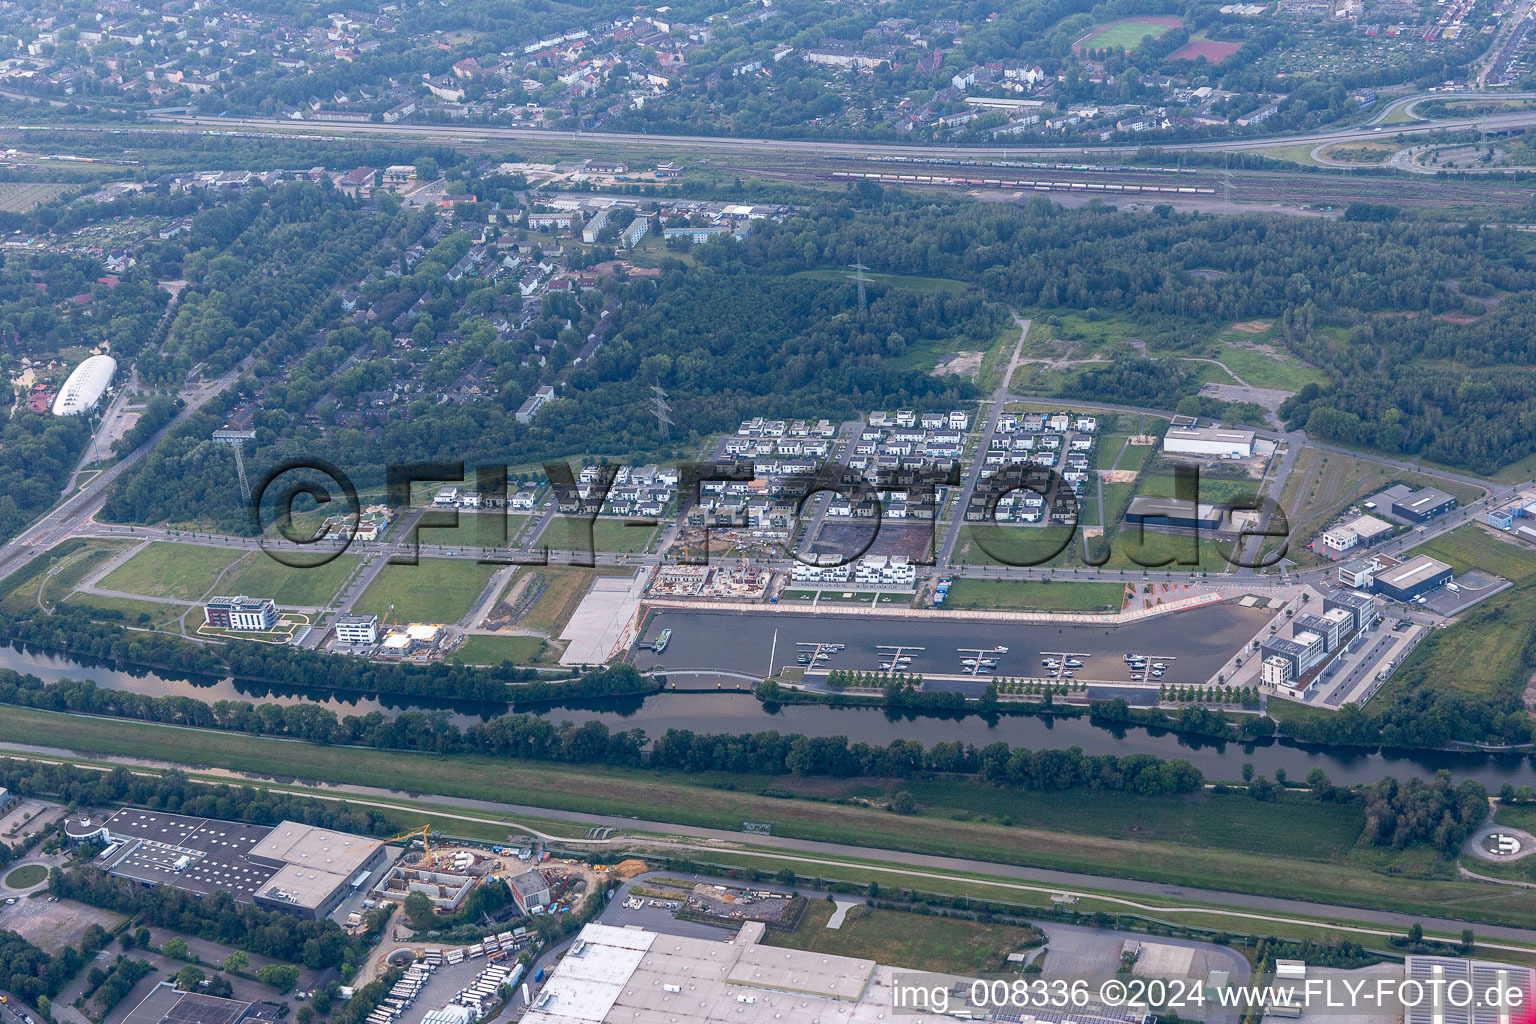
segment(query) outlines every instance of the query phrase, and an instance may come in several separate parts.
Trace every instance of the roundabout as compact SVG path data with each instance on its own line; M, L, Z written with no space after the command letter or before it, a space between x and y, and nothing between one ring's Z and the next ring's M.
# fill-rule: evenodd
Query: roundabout
M1523 859L1536 852L1536 837L1524 830L1508 826L1489 824L1479 829L1467 843L1467 852L1477 859L1495 863L1512 863Z
M38 863L29 863L10 869L3 877L3 888L10 893L21 893L28 892L47 882L49 871L46 865Z

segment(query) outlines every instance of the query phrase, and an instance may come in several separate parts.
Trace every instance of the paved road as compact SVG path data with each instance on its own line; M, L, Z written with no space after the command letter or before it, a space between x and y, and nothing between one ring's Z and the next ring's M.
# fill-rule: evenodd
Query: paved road
M1022 356L1022 348L1033 320L1021 318L1016 312L1012 312L1015 325L1020 329L1021 335L1007 364L1001 382L991 396L985 428L980 431L980 439L952 510L950 520L936 561L941 568L949 566L960 535L965 523L965 513L971 497L984 469L986 454L996 433L999 417L1010 397L1010 383Z
M185 404L177 416L151 438L106 470L94 477L72 495L65 498L49 512L0 548L0 579L10 574L41 555L60 541L80 532L100 508L112 483L151 452L172 427L205 405L239 379L251 362L249 358L223 376L212 382L184 389L181 396Z
M609 815L596 815L472 798L444 798L429 804L421 794L360 785L288 783L283 787L326 799L345 799L351 805L396 808L406 801L439 817L519 829L568 846L648 846L719 855L733 847L765 852L789 865L804 865L806 871L833 878L837 868L873 870L902 876L947 881L973 881L977 873L1000 879L997 888L1022 892L1074 892L1081 886L1088 895L1152 913L1168 913L1175 908L1145 905L1130 897L1138 895L1182 899L1219 908L1191 907L1188 911L1233 917L1235 928L1262 929L1264 922L1288 921L1287 915L1335 917L1404 931L1416 921L1427 929L1458 935L1467 922L1449 918L1435 918L1183 886L850 845L772 836L743 837L743 833ZM661 838L619 836L608 841L551 837L526 824L503 817L483 818L465 811L477 811L650 832ZM139 771L181 769L194 778L205 775L224 782L236 777L263 788L271 782L232 771L202 772L169 762L95 755L96 760L123 764ZM1482 948L1530 950L1480 941L1491 938L1531 942L1531 930L1484 924L1473 925ZM0 742L0 748L74 763L79 760L69 750ZM1379 929L1357 926L1351 930L1367 934L1389 934ZM1125 895L1105 898L1105 889Z

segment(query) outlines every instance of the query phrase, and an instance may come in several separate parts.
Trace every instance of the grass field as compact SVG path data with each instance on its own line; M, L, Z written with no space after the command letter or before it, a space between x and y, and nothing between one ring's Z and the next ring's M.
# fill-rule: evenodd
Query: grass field
M497 665L505 660L524 665L537 659L543 647L544 641L538 637L516 635L506 636L471 635L451 654L450 660L460 663L476 665Z
M656 525L648 524L629 526L626 520L610 517L601 517L592 522L592 544L595 551L607 553L636 553L644 551L657 530ZM536 546L558 551L573 551L586 545L585 534L580 521L569 517L555 517L536 541Z
M1243 501L1255 498L1260 481L1249 479L1232 479L1202 474L1199 479L1198 501L1206 504ZM1142 476L1137 491L1138 495L1170 498L1175 496L1175 478L1171 473Z
M181 543L156 541L102 580L100 586L104 589L153 597L162 597L195 602L204 596L222 571L242 557L242 552L232 549Z
M74 594L63 603L67 606L121 613L125 624L130 625L160 627L179 617L192 606L188 604L172 604L127 598L120 598L89 594ZM201 622L201 614L194 622Z
M518 537L529 517L523 514L504 514L497 512L468 512L460 510L458 514L458 524L453 527L425 526L418 530L420 544L447 546L459 545L467 549L477 549L505 547Z
M24 613L41 606L51 606L65 598L88 577L133 542L130 541L91 540L62 556L50 556L49 563L40 573L15 587L11 592L0 597L0 610L8 614Z
M1127 18L1099 26L1072 46L1075 51L1121 48L1127 50L1135 49L1146 36L1157 38L1179 24L1180 19L1155 17Z
M13 870L6 875L4 880L5 885L13 889L25 889L39 884L48 878L48 869L42 865L36 864L28 864Z
M1475 568L1520 583L1536 574L1536 551L1506 534L1477 523L1468 523L1413 549L1412 554L1427 554L1449 564L1457 576Z
M393 604L395 619L400 622L456 623L469 611L488 584L497 567L478 563L471 559L423 559L416 565L386 565L357 602L353 610L361 614L374 614L383 618Z
M901 355L884 358L881 363L894 370L912 370L929 371L934 369L942 359L963 352L981 355L985 350L981 348L956 349L952 340L942 339L923 338L909 345Z
M1161 533L1149 529L1139 537L1135 528L1117 531L1092 541L1095 559L1102 560L1100 568L1137 573L1150 568L1159 568L1177 572L1224 573L1232 568L1229 558L1234 544L1230 541L1219 542L1202 538L1196 548L1192 537ZM982 548L975 530L963 528L955 559L966 564L983 565L1007 564L1017 566L1038 566L1068 569L1084 565L1081 537L1075 535L1065 549L1052 556L1051 552L1059 546L1066 527L1038 528L1002 525L1000 534L987 541L990 552ZM1102 554L1106 542L1110 546L1107 561ZM1184 564L1192 555L1195 564ZM1106 493L1106 508L1111 500ZM1116 500L1125 496L1116 494Z
M1247 384L1256 388L1298 391L1308 383L1326 384L1328 377L1323 371L1306 365L1276 346L1283 358L1278 358L1244 345L1223 341L1215 357L1223 363Z
M346 580L359 566L361 559L359 555L344 554L324 565L311 568L296 568L283 565L263 552L248 553L240 564L224 576L221 587L229 593L271 598L277 605L287 607L318 607L327 605L335 596Z
M922 780L889 784L913 790L923 812L902 818L897 830L889 812L837 801L869 787L872 781L701 774L680 775L532 763L499 758L442 756L346 747L324 747L269 738L78 716L8 707L0 718L0 740L154 759L172 756L181 764L399 789L454 798L535 801L542 806L588 813L632 815L640 819L738 830L742 820L772 821L776 835L1100 874L1423 914L1445 914L1527 927L1536 926L1536 891L1494 891L1481 883L1384 875L1354 862L1319 856L1339 848L1356 825L1331 817L1340 811L1305 801L1270 806L1246 799L1211 796L1144 798L1079 790L1064 794L1021 794L967 782L976 811L923 804L935 798ZM1094 835L1083 835L1037 826L1022 808L1011 826L994 817L1019 800L1051 801L1086 823L1100 822ZM1188 834L1190 842L1143 838L1118 816L1133 805L1141 827L1165 836ZM1212 810L1190 811L1191 801L1211 801Z
M1530 623L1536 622L1536 583L1524 583L1492 596L1464 614L1448 628L1431 630L1426 638L1382 688L1375 701L1391 702L1402 690L1417 685L1454 689L1482 696L1519 696L1530 673L1522 665L1522 653L1530 635Z
M0 211L26 213L66 192L79 189L80 186L61 183L38 183L6 182L0 184Z
M526 573L538 577L528 586L543 587L542 593L516 624L524 627L542 631L551 636L558 636L589 589L593 580L601 576L633 576L632 570L551 565L520 569L512 585Z
M1496 823L1522 829L1536 834L1536 805L1515 805L1500 803L1493 817Z
M1039 582L1023 581L983 580L962 578L954 581L945 603L944 608L968 609L972 608L1080 611L1119 611L1125 587L1118 583Z
M1365 499L1395 481L1401 481L1415 487L1433 486L1453 494L1463 504L1477 499L1483 493L1474 487L1416 473L1398 471L1358 457L1306 447L1298 455L1279 498L1279 505L1286 515L1296 546L1310 539L1324 527L1331 518L1352 503Z
M1007 965L1006 954L1039 944L1043 937L1033 929L1001 924L986 924L863 906L853 907L839 929L829 930L826 926L834 906L825 900L811 900L793 933L766 932L764 944L819 953L874 960L878 963L924 971L968 975L1001 971Z

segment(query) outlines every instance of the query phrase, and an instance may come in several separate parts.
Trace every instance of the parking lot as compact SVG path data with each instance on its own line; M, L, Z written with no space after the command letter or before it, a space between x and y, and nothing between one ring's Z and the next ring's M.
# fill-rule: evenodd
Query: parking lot
M32 897L19 897L13 905L0 904L0 929L13 931L48 952L55 953L69 946L77 946L90 924L98 924L111 931L123 920L122 915L70 901L50 902L43 894Z
M1488 598L1512 585L1509 580L1473 570L1456 577L1454 581L1455 591L1449 585L1438 588L1425 595L1426 601L1421 607L1437 615L1448 617L1453 616Z
M62 818L66 809L61 805L32 799L21 799L4 815L0 817L0 838L9 843L41 830Z

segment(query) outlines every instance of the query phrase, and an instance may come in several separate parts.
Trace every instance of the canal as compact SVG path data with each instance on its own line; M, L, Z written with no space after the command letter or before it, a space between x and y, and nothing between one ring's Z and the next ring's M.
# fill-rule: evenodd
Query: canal
M1494 791L1505 782L1536 785L1536 771L1526 756L1379 751L1366 749L1319 749L1276 740L1253 744L1215 741L1140 728L1107 728L1083 718L1045 718L1029 716L929 715L895 714L879 708L841 708L818 705L765 706L749 693L669 692L652 696L548 707L534 712L553 721L600 722L615 730L639 728L652 737L674 728L704 733L747 733L767 730L815 736L845 736L851 741L883 745L901 737L930 745L952 739L981 746L999 741L1036 749L1079 747L1087 754L1145 754L1188 760L1210 778L1236 780L1245 762L1266 775L1282 768L1291 780L1302 780L1313 767L1322 767L1335 784L1371 783L1384 777L1429 777L1442 768L1458 779L1475 778ZM506 711L504 706L359 695L320 698L315 692L273 691L225 680L188 680L15 648L0 646L0 666L54 681L65 678L95 681L98 686L158 696L181 695L211 703L223 699L287 704L306 701L323 705L339 715L390 714L407 707L424 710L446 709L461 726Z

